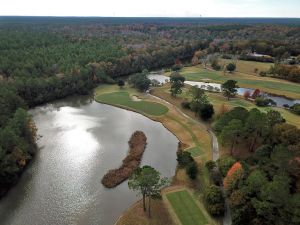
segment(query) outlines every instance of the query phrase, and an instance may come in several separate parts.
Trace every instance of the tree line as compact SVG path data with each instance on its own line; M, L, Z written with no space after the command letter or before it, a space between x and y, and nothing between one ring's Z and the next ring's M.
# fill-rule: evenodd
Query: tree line
M294 126L286 123L277 111L269 111L265 113L255 109L249 111L241 107L237 107L221 116L214 126L222 145L229 147L232 155L219 159L216 163L211 161L206 163L213 185L208 188L205 199L209 211L214 215L222 215L224 211L224 207L220 203L225 202L220 193L221 190L219 186L223 185L232 213L232 224L299 224L300 220L299 207L300 209L300 175L299 150L300 130ZM239 154L235 154L235 150L239 150Z

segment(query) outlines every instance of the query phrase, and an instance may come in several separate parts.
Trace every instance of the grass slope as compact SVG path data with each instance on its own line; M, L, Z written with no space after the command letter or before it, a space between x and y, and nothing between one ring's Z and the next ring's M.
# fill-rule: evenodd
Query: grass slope
M117 91L119 92L106 93L96 96L96 100L100 102L119 106L124 106L142 113L148 114L154 116L159 116L163 115L168 112L168 108L158 103L141 100L142 101L133 101L127 91Z
M182 190L182 191L167 193L166 196L171 205L180 221L182 225L203 225L208 224L208 222L205 216L190 194L186 190Z

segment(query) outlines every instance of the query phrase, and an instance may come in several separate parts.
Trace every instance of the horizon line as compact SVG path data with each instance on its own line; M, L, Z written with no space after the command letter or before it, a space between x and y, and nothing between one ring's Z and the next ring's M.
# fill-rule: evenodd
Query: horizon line
M91 16L93 15L89 16L77 15L79 16L73 15L0 15L0 17L44 17L63 18L180 18L199 19L203 18L206 19L254 19L300 19L300 17L259 17L255 16L245 17L228 17L224 16L220 17L210 16L164 16Z

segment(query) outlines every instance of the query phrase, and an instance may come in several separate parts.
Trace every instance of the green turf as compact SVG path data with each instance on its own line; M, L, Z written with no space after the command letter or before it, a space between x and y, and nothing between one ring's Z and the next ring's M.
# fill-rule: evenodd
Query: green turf
M196 157L200 156L203 152L201 150L199 146L191 148L190 147L187 151L191 153L192 157Z
M183 123L179 120L171 116L167 116L171 119L175 121L185 128L190 134L192 138L194 143L195 143L196 147L193 148L198 149L194 152L195 154L195 156L201 156L199 155L203 152L201 152L201 145L193 131L191 130L189 126L188 126L184 123ZM191 123L191 121L188 122ZM192 153L191 153L192 155L194 154Z
M166 194L166 196L168 200L171 204L177 216L183 225L204 225L209 223L201 210L196 203L192 196L185 190L182 191L174 192Z
M264 88L268 90L268 91L272 90L274 94L275 93L279 92L278 91L293 93L300 95L300 88L299 84L298 84L279 82L268 80L260 80L248 79L244 77L240 77L236 74L231 74L221 75L221 72L211 71L199 68L194 68L196 69L183 69L181 73L187 80L194 81L202 81L202 79L211 79L212 82L221 83L222 83L229 79L233 79L239 82L237 84L243 87L264 89Z
M96 100L100 102L101 102L114 105L124 106L142 113L145 113L154 116L159 116L163 115L168 112L168 108L165 106L158 103L145 101L133 101L129 95L129 93L125 91L118 91L120 92L107 93L101 94L97 96L96 95Z

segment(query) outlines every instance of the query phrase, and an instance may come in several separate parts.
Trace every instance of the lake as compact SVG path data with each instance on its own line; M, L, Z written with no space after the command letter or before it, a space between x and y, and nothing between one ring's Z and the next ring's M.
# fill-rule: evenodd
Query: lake
M106 189L101 182L102 176L110 169L119 167L128 150L128 141L132 133L137 130L143 131L147 137L147 145L141 165L149 164L161 172L163 176L171 177L175 174L176 164L176 154L178 142L177 138L160 124L149 119L137 113L98 103L89 97L75 96L29 110L36 123L40 137L38 142L39 150L32 162L22 176L18 184L0 201L0 211L1 225L40 225L45 224L54 225L108 225L113 224L123 211L140 198L135 193L128 189L127 181L113 189Z

